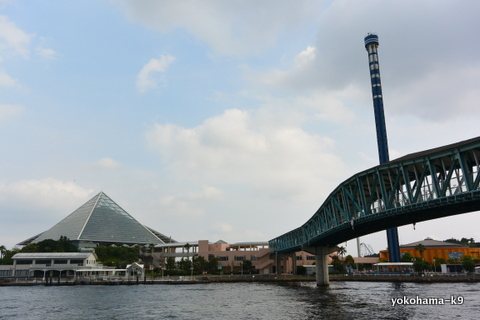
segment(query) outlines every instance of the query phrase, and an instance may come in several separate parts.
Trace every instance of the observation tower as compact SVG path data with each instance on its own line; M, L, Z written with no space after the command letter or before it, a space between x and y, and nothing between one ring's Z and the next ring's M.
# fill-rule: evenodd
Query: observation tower
M380 165L389 161L388 143L384 112L382 88L381 84L378 54L378 49L379 43L377 34L368 34L364 39L365 43L365 47L368 53L369 66L370 70L373 103L376 127L378 151ZM400 255L398 235L398 231L396 227L394 228L387 229L387 237L390 262L400 262Z

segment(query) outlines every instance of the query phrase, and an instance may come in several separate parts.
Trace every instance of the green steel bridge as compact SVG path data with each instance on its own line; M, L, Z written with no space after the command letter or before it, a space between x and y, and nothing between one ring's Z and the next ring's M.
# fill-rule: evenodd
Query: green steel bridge
M480 210L480 136L469 140L408 155L358 173L341 183L329 196L313 216L302 226L269 241L269 245L273 252L284 253L299 251L306 247L335 246L348 240L385 229L448 216Z

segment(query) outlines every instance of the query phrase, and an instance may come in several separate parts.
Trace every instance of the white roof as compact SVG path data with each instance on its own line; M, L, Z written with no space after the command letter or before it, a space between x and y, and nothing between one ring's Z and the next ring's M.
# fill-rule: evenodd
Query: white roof
M383 263L377 263L373 265L375 266L412 266L413 264L413 262L381 262Z
M194 246L198 246L198 241L189 241L187 242L179 242L171 243L159 244L155 245L156 248L165 247L176 247L178 248L183 247L188 243L191 247Z
M12 258L14 260L25 260L46 259L86 259L95 253L89 252L55 252L53 253L49 252L44 253L19 253L15 254Z

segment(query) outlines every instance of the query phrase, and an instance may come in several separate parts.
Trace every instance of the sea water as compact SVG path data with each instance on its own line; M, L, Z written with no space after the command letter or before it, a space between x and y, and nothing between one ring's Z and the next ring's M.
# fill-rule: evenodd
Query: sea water
M480 312L480 283L431 283L427 284L376 282L341 282L335 281L325 288L316 286L315 282L294 282L286 284L274 283L215 283L172 285L87 285L63 286L0 287L0 319L47 319L51 320L100 319L294 319L477 319Z

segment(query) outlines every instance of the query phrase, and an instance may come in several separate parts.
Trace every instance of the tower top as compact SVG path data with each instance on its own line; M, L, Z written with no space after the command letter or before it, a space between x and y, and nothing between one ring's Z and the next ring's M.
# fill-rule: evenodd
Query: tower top
M366 48L370 45L374 45L379 46L378 35L370 33L364 38Z

